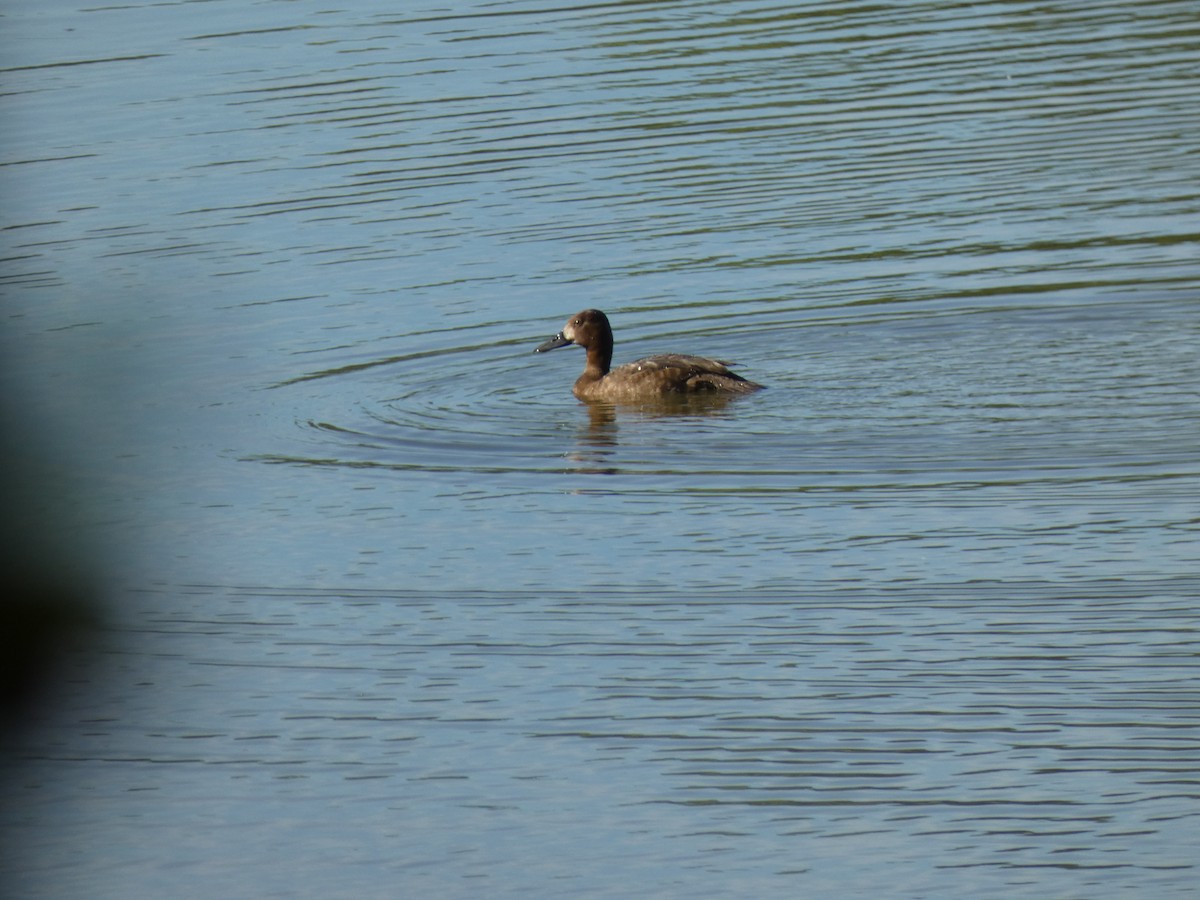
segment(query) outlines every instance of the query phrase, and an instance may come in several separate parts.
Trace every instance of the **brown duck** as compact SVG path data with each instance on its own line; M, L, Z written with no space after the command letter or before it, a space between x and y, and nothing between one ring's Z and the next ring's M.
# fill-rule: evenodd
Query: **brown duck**
M534 352L545 352L571 344L577 344L587 351L584 371L574 384L573 394L582 401L636 402L682 394L716 393L725 395L750 393L763 387L731 371L728 362L697 356L670 354L651 356L610 369L613 347L613 333L607 316L599 310L586 309L571 317L560 332L536 348Z

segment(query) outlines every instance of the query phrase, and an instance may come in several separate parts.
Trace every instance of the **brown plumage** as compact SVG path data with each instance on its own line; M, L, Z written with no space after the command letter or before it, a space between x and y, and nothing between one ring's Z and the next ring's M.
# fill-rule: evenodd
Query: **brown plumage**
M577 398L587 401L630 402L649 400L675 395L714 392L724 394L746 394L764 387L731 371L728 362L696 356L673 354L656 355L610 369L613 346L612 330L607 316L598 310L587 309L571 317L561 332L537 347L534 352L544 352L573 343L586 349L586 361L584 371L574 384L573 392Z

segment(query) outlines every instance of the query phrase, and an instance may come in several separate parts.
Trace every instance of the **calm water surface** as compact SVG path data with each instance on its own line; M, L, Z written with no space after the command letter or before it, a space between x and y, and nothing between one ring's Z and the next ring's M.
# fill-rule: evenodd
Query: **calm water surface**
M0 257L11 557L87 558L110 615L91 657L67 660L62 687L5 744L0 860L13 896L899 896L1194 897L1200 825L1199 515L1200 174L1194 3L1080 4L451 3L382 13L369 4L191 2L88 6L20 0L3 12ZM770 389L730 404L589 409L569 394L583 353L530 351L586 305L613 317L619 361L664 349L729 357Z

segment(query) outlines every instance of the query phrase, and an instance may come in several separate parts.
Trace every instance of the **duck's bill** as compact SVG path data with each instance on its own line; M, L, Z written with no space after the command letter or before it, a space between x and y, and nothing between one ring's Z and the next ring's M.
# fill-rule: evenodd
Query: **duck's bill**
M572 339L567 338L560 332L537 347L534 353L545 352L574 343Z

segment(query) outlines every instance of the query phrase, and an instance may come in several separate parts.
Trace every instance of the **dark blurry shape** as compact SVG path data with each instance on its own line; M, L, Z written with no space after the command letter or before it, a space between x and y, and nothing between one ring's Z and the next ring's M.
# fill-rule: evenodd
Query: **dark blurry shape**
M66 654L81 651L94 641L100 620L97 606L81 587L56 583L49 573L18 575L9 571L0 587L0 712L7 727L18 723L36 709L39 699L49 694L59 678L60 664Z
M92 548L82 546L84 529L78 528L74 455L30 409L17 405L11 392L7 403L0 405L0 726L7 731L37 715L42 701L53 704L67 659L95 644L100 624L99 584ZM12 372L0 370L0 383L19 383Z

